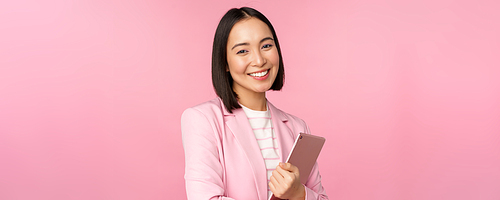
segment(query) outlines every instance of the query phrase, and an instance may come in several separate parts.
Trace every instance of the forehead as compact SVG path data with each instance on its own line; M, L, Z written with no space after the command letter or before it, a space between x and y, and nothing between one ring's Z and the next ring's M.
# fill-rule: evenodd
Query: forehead
M245 42L251 43L257 41L259 42L262 39L266 37L272 37L272 33L267 25L267 24L256 18L252 17L250 18L241 20L234 25L230 32L228 39L228 45L236 43Z

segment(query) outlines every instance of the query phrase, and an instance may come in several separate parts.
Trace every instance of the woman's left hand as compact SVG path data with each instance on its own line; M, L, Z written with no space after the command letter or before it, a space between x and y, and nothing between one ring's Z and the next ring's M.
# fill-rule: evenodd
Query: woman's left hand
M304 186L300 183L300 176L299 169L295 166L289 163L280 163L277 167L272 173L269 185L271 190L275 196L281 199L300 200L305 200L305 190Z

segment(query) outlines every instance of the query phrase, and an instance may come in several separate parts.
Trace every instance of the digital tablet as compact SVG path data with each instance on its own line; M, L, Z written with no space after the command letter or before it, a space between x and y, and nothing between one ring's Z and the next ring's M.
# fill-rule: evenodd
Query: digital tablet
M299 168L300 178L302 184L306 183L308 179L312 169L318 157L325 142L325 138L304 133L300 133L296 139L291 151L288 157L286 162L294 165ZM278 199L273 195L268 199L271 200Z

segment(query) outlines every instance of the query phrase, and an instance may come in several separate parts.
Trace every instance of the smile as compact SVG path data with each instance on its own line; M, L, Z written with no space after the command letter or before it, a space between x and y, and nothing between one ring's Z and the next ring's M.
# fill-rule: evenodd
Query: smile
M261 77L265 76L269 73L269 69L261 72L251 73L248 75L255 77Z

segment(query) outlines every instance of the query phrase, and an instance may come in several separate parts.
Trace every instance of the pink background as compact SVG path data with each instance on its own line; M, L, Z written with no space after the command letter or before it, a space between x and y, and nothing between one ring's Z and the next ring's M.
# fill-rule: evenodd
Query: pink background
M324 186L331 199L500 199L500 13L500 4L495 1L403 1L397 0L375 1L364 0L312 1L159 1L20 0L0 2L0 200L25 199L186 199L183 177L184 161L180 129L180 115L184 109L215 97L211 84L210 71L212 39L219 19L231 7L252 6L263 12L274 24L281 43L286 69L286 83L282 92L268 92L268 97L276 106L307 121L313 133L328 138L319 160Z

